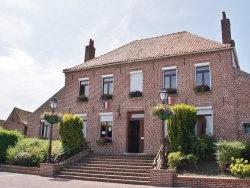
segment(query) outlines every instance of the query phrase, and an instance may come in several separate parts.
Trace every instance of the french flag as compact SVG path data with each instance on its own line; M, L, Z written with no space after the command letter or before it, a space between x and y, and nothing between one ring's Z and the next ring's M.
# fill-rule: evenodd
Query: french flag
M104 103L104 108L106 109L110 107L110 102L106 101Z

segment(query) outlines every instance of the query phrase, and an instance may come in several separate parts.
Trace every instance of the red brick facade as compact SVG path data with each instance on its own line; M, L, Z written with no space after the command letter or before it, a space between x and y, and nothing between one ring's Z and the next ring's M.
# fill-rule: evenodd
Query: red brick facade
M161 121L151 115L150 108L154 105L160 102L158 91L163 87L163 72L164 68L172 67L176 68L177 94L173 95L175 104L182 103L197 106L197 113L204 114L208 113L211 118L211 131L218 140L245 140L249 139L249 134L245 134L244 123L250 123L250 114L249 110L250 95L248 91L250 84L250 75L239 70L236 53L234 47L197 37L185 32L149 39L145 39L146 42L142 41L136 41L102 56L93 59L71 69L64 70L65 76L65 87L55 95L58 100L58 105L57 112L79 114L86 115L86 140L90 142L95 153L118 154L122 154L125 152L130 152L130 126L131 114L139 113L144 115L140 120L140 149L136 152L148 154L156 154L159 149L161 142ZM165 55L161 55L165 52L154 51L158 54L154 57L150 58L146 55L152 53L152 46L148 45L147 41L152 41L158 44L162 41L170 39L172 42L176 42L175 36L183 37L187 36L189 40L184 40L186 46L182 47L176 52L174 48L167 47L168 43L164 43L169 50L173 49L173 53L167 50ZM100 121L100 116L104 113L112 114L113 118L112 137L113 144L98 145L96 142L100 137L101 128ZM196 66L205 65L209 66L210 82L211 90L207 92L194 92L193 87L196 83ZM130 86L130 71L142 71L143 79L143 97L129 98ZM29 117L29 127L28 136L38 136L40 124L40 114L46 111L50 111L49 103L48 101ZM104 108L104 101L100 98L102 94L103 80L103 75L112 75L113 79L113 99L107 101L109 102L109 108ZM89 82L89 94L87 102L77 102L77 98L79 94L79 80L87 78ZM141 43L143 43L142 48L138 52L140 55L136 56L136 50ZM58 132L55 127L53 132L54 138L58 138ZM174 43L175 47L184 42L179 39L177 44ZM196 48L195 43L201 48ZM204 43L210 44L204 47ZM148 58L140 58L143 55ZM215 45L209 49L210 45ZM120 62L123 57L125 60ZM132 49L128 49L130 45Z

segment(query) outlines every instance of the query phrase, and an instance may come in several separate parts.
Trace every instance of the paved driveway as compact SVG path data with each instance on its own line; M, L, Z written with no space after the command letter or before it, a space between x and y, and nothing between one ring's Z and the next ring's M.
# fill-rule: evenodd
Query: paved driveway
M0 188L53 188L144 188L153 188L153 186L134 185L126 184L107 183L99 182L88 181L72 180L68 179L52 178L38 176L32 175L20 174L16 173L0 172Z

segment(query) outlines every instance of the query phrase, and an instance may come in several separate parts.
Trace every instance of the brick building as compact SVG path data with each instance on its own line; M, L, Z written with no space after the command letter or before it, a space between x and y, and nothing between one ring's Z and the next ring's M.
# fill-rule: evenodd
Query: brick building
M28 116L32 113L15 107L14 108L5 122L4 121L3 127L4 129L9 130L15 130L20 131L23 135L27 136L27 130L28 120Z
M137 40L105 54L95 58L95 50L93 39L86 48L84 63L64 70L65 78L65 87L54 96L58 99L57 112L79 114L84 120L84 131L86 140L90 142L95 152L116 154L129 153L136 153L155 154L159 149L161 141L161 121L151 115L150 108L160 102L158 91L162 88L171 88L171 96L174 104L184 103L196 106L197 116L196 135L208 134L213 135L218 139L233 140L244 140L249 139L250 129L249 95L250 75L240 70L234 42L231 38L230 22L223 11L221 23L223 43L213 41L185 31L147 39ZM42 112L50 109L48 100L30 116L28 136L37 136L43 132L44 122L40 123L39 117ZM105 138L108 143L101 146L95 143L101 138ZM54 138L58 137L58 132L53 130ZM199 86L196 91L194 91L194 86ZM200 91L203 87L204 91Z

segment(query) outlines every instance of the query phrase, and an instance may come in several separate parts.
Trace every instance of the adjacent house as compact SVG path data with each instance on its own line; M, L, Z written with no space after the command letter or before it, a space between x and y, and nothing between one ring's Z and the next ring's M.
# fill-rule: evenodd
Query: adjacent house
M90 39L90 43L86 48L84 63L64 70L65 78L65 86L55 96L58 100L57 112L78 114L84 121L84 135L87 141L91 142L92 147L96 153L115 154L132 153L155 154L159 149L161 142L161 121L151 115L150 108L160 102L158 91L165 87L171 97L172 104L183 103L195 106L197 110L197 124L195 130L197 135L213 135L219 140L247 140L250 136L250 94L248 89L250 85L250 75L240 69L234 42L231 38L230 22L223 11L221 20L222 34L222 43L201 37L186 31L134 41L99 57L95 57L94 41ZM43 136L46 123L40 121L40 113L50 109L48 100L29 117L29 123L28 136ZM55 139L59 131L52 131ZM104 145L98 144L101 139L105 141Z
M9 130L15 130L20 131L23 135L27 136L27 130L28 120L28 116L32 113L15 107L14 108L5 122L4 121L3 127L4 129Z
M0 127L4 127L3 126L5 122L5 120L0 120Z

